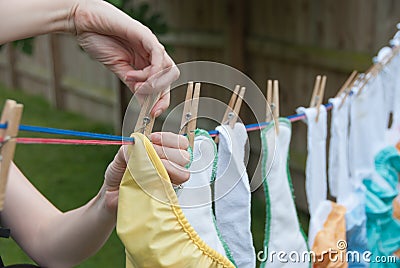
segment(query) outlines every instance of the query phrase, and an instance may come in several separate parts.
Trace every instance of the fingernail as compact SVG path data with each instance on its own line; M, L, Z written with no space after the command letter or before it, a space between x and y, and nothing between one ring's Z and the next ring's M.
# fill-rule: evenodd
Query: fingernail
M161 115L162 111L163 110L158 110L154 113L154 117L157 117Z
M135 80L134 77L130 76L128 75L129 74L125 75L125 81L126 81L130 82Z
M161 140L161 134L156 132L154 133L152 133L151 136L151 140L154 144L154 142L159 143Z

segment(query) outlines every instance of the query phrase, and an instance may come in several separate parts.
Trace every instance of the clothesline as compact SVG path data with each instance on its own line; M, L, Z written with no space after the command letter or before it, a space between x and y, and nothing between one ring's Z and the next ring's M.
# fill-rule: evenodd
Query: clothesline
M26 137L16 138L17 143L26 144L53 144L98 145L121 145L134 143L134 139L130 137L107 134L80 131L63 129L38 126L25 125L21 124L18 129L21 131L30 132L72 136L89 138L98 140L61 139L41 138L24 138ZM261 123L249 124L245 126L248 132L259 130L266 127L271 122L263 122ZM305 118L305 113L300 114L296 114L288 116L286 118L292 122L295 122ZM211 130L207 132L213 137L217 136L219 134L217 130ZM332 104L329 103L324 105L328 111L332 108ZM7 123L0 124L0 129L3 129L7 128ZM0 138L0 143L3 142Z
M103 140L94 140L90 139L90 140L70 139L66 139L44 138L34 138L18 137L20 138L16 138L16 142L20 144L49 144L70 145L127 145L135 143L132 141L125 141ZM4 139L0 139L0 143L3 143Z

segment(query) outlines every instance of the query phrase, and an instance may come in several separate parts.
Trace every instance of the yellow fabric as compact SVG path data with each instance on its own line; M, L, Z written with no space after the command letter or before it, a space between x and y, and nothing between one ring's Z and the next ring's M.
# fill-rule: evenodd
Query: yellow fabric
M154 268L161 267L200 267L204 268L225 267L235 267L230 261L203 242L188 222L179 206L177 197L173 189L166 171L149 140L144 135L136 133L132 135L136 143L129 148L130 155L127 167L120 186L117 222L117 233L126 248L126 267L130 268L137 267L143 268L148 267Z
M346 241L346 227L345 220L346 208L331 201L332 208L325 222L322 230L318 231L313 244L312 251L315 252L316 257L314 261L313 268L343 268L348 267L346 260L346 246L342 247L337 247L343 245L343 243L339 243L339 241ZM331 259L328 253L331 248Z

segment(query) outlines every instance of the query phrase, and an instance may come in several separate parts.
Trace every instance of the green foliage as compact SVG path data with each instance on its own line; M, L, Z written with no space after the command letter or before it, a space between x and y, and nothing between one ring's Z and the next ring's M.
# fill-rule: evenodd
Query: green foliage
M31 55L33 52L33 37L25 39L14 41L13 43L14 47L18 48L19 49L26 54ZM3 45L0 45L0 50L2 49Z
M15 41L13 43L14 47L18 48L19 49L26 54L31 55L33 52L33 37L29 38Z
M156 34L163 34L168 31L168 27L161 14L159 13L150 13L150 5L147 3L141 3L138 5L134 5L134 1L130 0L106 0L110 3L114 5L122 10L130 16L135 19L139 21L148 27Z

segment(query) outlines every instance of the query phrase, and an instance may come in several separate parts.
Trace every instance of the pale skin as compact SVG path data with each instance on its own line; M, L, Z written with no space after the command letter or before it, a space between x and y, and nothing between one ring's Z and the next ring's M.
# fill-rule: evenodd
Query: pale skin
M18 0L10 1L0 0L0 44L19 39L52 32L68 32L76 35L78 42L92 57L105 65L119 77L133 92L137 91L142 95L161 90L165 92L152 110L152 115L157 116L169 106L170 97L167 88L180 74L172 60L150 30L111 5L101 0ZM44 267L73 267L97 252L108 238L116 223L116 214L118 201L119 185L126 167L126 159L121 148L106 170L103 185L96 196L86 204L72 211L62 212L47 200L29 181L15 164L11 164L6 193L4 209L1 215L1 225L12 229L12 237L35 262ZM189 172L184 167L189 161L187 138L171 133L153 133L150 138L157 153L160 157L170 176L172 184L181 184L189 178Z

